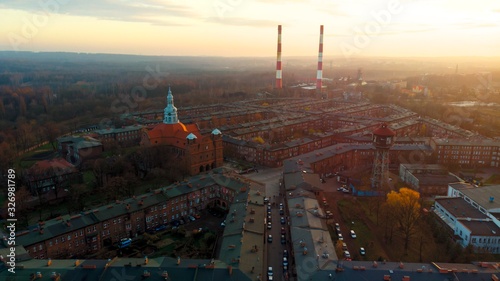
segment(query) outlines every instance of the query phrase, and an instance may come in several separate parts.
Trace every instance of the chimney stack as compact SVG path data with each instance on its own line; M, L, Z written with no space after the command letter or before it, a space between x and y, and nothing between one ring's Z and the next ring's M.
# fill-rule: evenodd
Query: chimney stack
M281 38L282 26L280 25L278 25L278 36L277 55L276 74L276 83L275 88L278 89L282 89L282 71L281 52Z
M322 74L323 50L323 25L321 25L320 28L320 34L319 47L318 60L317 75L316 90L319 92L321 92L322 88Z

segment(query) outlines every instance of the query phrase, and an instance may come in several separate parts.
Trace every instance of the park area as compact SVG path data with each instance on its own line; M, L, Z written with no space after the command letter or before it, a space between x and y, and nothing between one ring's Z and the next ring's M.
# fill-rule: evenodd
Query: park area
M486 261L497 261L500 257L487 253L477 254L472 252L472 248L463 248L454 242L447 229L436 220L433 212L429 212L432 202L423 201L420 214L411 233L406 252L404 236L394 219L389 218L391 214L384 210L385 197L356 197L336 192L325 192L321 196L326 198L329 208L334 215L334 220L339 223L344 239L343 241L337 241L338 237L333 223L329 225L332 241L336 241L337 256L343 257L342 243L346 243L353 260L405 262L445 262L466 263L479 260ZM350 238L349 230L354 230L357 235L356 239ZM359 251L361 246L367 251L363 257Z

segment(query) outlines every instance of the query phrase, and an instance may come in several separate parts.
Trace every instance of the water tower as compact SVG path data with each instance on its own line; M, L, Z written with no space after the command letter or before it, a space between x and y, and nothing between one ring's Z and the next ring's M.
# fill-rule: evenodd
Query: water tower
M385 177L387 172L389 163L388 154L389 150L393 144L394 140L395 132L388 128L388 126L386 123L382 123L377 129L373 131L372 140L374 146L376 150L374 159L372 179L372 188L380 188Z

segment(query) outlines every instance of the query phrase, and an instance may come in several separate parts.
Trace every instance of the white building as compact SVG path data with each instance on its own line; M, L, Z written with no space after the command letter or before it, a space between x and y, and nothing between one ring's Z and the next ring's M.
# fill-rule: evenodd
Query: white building
M453 183L448 186L448 193L446 197L442 197L436 198L434 212L450 227L454 234L457 241L464 247L471 244L475 247L475 251L486 251L496 254L500 254L500 201L500 185L478 187L465 183Z

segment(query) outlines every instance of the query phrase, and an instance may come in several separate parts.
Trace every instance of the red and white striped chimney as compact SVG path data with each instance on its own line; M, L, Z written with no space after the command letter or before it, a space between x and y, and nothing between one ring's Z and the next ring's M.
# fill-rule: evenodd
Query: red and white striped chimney
M322 87L322 72L323 52L323 25L321 25L320 28L320 33L319 48L318 61L317 74L317 78L316 87L317 91L321 91Z
M278 37L277 54L276 73L276 83L275 88L280 89L282 89L282 71L281 52L281 36L282 26L280 25L278 25Z

